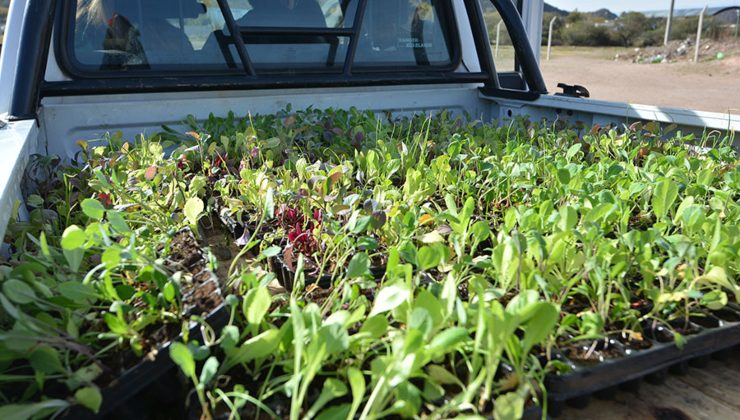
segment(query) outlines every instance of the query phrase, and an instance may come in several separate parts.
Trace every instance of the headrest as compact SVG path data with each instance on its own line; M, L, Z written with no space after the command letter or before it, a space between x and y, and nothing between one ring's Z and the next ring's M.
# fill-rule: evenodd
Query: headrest
M206 7L198 0L116 0L115 5L115 11L124 16L135 19L140 17L146 20L154 18L164 19L177 18L181 17L186 19L195 18L206 12Z

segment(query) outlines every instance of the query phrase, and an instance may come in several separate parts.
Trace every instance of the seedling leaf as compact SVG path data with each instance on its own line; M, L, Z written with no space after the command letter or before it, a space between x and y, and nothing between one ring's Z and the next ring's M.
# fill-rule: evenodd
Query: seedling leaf
M89 198L81 201L81 206L83 213L92 219L100 220L104 217L106 209L98 200Z
M170 356L175 363L179 366L186 376L191 378L195 378L195 363L191 352L187 345L177 342L173 342L170 347Z
M187 219L192 226L196 225L199 218L204 209L204 204L202 200L198 197L192 197L188 199L184 207L184 213Z
M92 411L96 414L98 413L102 403L102 396L99 389L96 387L83 387L85 388L78 389L75 393L75 398L78 403L84 406Z

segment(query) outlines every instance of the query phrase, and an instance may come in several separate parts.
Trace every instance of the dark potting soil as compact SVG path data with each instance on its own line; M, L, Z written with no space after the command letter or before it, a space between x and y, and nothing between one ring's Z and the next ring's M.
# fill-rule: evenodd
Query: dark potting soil
M605 340L601 340L581 342L573 344L561 349L564 355L569 359L578 364L593 364L601 362L607 359L621 358L625 356L625 351L616 340Z
M611 335L611 337L617 340L628 350L643 350L651 348L653 344L650 340L646 340L641 333L632 333L623 331Z
M169 261L181 267L174 267L178 269L186 268L188 272L195 273L203 270L198 266L204 262L202 250L192 234L189 230L182 230L173 237L171 244L171 251L169 257Z

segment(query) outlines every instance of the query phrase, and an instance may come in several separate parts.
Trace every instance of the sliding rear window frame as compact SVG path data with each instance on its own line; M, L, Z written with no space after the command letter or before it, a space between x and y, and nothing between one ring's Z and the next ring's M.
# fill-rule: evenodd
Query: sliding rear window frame
M76 16L77 1L58 1L54 46L55 53L61 70L73 79L154 79L168 77L237 77L270 78L281 75L290 74L295 77L303 75L322 75L333 77L341 73L341 69L328 69L317 66L286 67L278 70L259 68L254 76L247 76L237 56L236 60L239 65L235 68L228 68L218 63L212 67L204 66L190 70L170 69L142 69L110 70L90 69L91 66L80 63L76 58L74 48L74 28ZM443 0L439 3L438 16L450 55L450 61L444 64L424 66L391 64L385 65L368 65L352 63L352 74L364 75L375 74L401 74L423 73L427 75L438 73L444 78L444 73L453 72L460 68L462 60L462 47L452 2ZM193 65L183 64L183 67L193 68Z

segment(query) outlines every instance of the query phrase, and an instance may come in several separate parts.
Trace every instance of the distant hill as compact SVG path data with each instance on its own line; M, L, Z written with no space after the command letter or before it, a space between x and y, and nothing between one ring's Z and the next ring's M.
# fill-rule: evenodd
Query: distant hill
M618 18L618 15L605 8L603 8L592 12L588 12L587 14L592 16L592 17L605 19L606 20L613 20Z
M570 13L569 12L557 8L545 2L544 7L544 12L547 13L552 13L556 14L560 16L566 16Z

